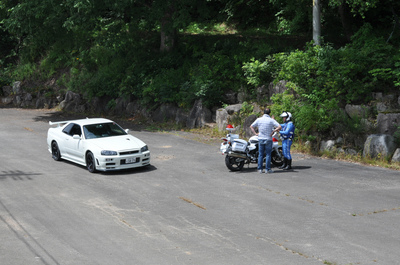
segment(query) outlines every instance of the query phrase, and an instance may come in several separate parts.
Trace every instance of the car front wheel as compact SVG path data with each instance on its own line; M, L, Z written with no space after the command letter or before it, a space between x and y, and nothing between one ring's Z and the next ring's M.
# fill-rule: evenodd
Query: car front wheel
M94 155L90 152L89 151L86 155L86 165L89 172L92 173L96 172L96 167Z

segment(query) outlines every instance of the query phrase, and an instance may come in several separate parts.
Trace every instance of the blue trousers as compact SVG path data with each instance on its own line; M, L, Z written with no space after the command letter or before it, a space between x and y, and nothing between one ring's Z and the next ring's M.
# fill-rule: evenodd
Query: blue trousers
M260 140L259 141L259 149L258 166L258 170L262 170L263 168L263 160L265 156L266 158L266 170L270 170L271 168L271 160L272 144L272 140L262 139Z
M292 158L290 152L291 146L292 144L292 140L290 139L286 139L282 141L282 150L283 154L286 159L291 160Z

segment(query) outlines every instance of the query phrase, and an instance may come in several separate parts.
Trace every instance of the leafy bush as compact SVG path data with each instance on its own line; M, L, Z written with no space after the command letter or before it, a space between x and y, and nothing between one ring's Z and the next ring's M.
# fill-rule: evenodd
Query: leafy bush
M150 102L161 103L172 103L177 102L181 103L184 96L180 91L181 84L185 82L185 72L181 69L172 69L162 69L159 74L154 76L148 84L143 90L143 98L146 103L152 103Z
M294 89L300 96L318 104L318 101L323 102L327 99L334 97L347 102L357 102L362 103L369 99L370 93L378 87L378 79L374 78L370 73L374 69L380 69L385 66L396 65L393 61L393 56L394 52L393 47L385 43L383 39L374 37L371 33L371 27L367 24L353 37L353 41L344 48L336 49L329 45L321 46L315 46L308 44L305 50L297 50L289 54L283 63L278 75L277 80L286 80L295 84Z
M214 53L204 53L196 66L191 69L189 82L192 86L191 90L195 98L203 99L204 104L209 107L219 105L224 101L223 97L223 93L227 91L238 91L240 87L240 81L238 77L240 73L240 64L232 58L222 52L218 52Z
M315 46L310 43L302 50L296 50L289 53L280 53L269 56L263 61L253 59L243 65L243 70L248 84L255 87L274 81L287 80L288 94L274 95L272 98L274 111L279 112L284 110L292 112L295 118L298 131L304 134L315 132L325 132L340 121L338 110L340 103L344 102L351 103L363 103L370 99L371 91L382 91L391 86L400 85L399 54L394 48L379 37L375 37L372 33L372 27L366 23L353 38L351 43L342 48L336 49L329 45ZM360 122L352 122L355 124L354 131L359 129Z
M247 80L247 84L257 87L263 84L264 84L265 80L271 79L269 68L270 67L268 58L266 61L262 62L253 58L249 61L251 62L244 63L243 67L244 75L245 76Z
M97 46L89 50L74 54L71 57L72 65L70 73L70 80L67 84L67 87L72 90L82 93L88 98L105 96L114 97L119 97L121 84L125 76L126 67L130 65L130 62L128 58L119 55L115 50L101 46Z
M284 111L292 112L293 119L296 125L297 134L311 134L315 132L323 132L329 129L334 123L338 121L337 113L337 100L335 99L327 100L317 105L312 102L302 99L296 99L293 94L282 93L284 94L276 94L272 96L272 102L274 103L271 109L273 113L281 113Z
M19 64L15 69L12 74L12 78L15 80L34 79L39 79L40 77L38 72L38 68L36 64L32 63L26 63L24 64Z
M280 114L284 112L285 111L293 113L296 113L298 110L298 103L293 94L283 93L281 94L276 94L272 96L272 102L274 103L271 107L271 112L275 114ZM297 115L294 115L294 119L295 119Z
M394 134L394 138L395 142L399 148L400 146L400 126L398 126L396 132Z
M5 85L10 85L12 83L12 79L11 74L12 70L7 67L0 65L0 87L7 86ZM0 93L2 93L2 89L0 89ZM0 63L1 65L1 60Z
M393 83L394 86L400 88L400 54L399 54L394 57L392 66L387 68L377 68L369 71L369 75L370 74L374 77L374 81L376 82L383 81L383 83Z

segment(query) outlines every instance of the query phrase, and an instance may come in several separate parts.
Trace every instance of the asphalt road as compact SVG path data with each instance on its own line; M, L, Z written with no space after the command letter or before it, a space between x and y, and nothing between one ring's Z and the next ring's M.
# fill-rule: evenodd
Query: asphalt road
M291 264L400 264L400 172L348 163L294 155L292 171L285 172L278 170L273 174L257 174L255 164L238 173L229 172L220 153L218 144L208 144L190 140L177 133L158 133L134 130L130 132L147 143L152 155L151 166L122 172L91 174L83 167L64 161L53 161L46 145L48 120L59 118L51 111L0 109L0 265L50 264Z

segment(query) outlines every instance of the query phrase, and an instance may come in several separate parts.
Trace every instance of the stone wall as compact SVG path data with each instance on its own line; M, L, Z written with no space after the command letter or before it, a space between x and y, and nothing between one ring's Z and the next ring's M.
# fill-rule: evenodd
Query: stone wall
M179 108L173 104L164 104L157 106L144 106L138 101L121 98L114 99L106 97L98 98L97 96L90 101L85 100L83 96L77 93L70 91L59 95L53 94L50 96L46 90L34 92L24 88L21 82L16 82L11 86L6 86L1 88L0 93L0 104L9 107L31 108L44 109L42 108L52 109L56 109L67 112L91 114L102 116L107 115L113 115L129 117L134 116L139 116L148 120L161 123L164 122L175 122L176 124L190 128L203 127L215 122L215 116L212 111L203 105L201 100L197 100L194 104L191 109L183 109Z
M215 122L220 131L224 131L226 126L241 109L243 104L234 104L212 111L204 106L201 100L196 101L191 109L182 109L173 104L164 104L156 106L144 106L138 101L121 98L114 99L105 97L99 98L94 98L89 102L84 99L82 95L69 91L58 95L45 90L26 89L21 82L16 82L11 86L2 87L0 91L0 104L4 106L27 108L40 108L57 109L69 112L102 115L114 115L130 117L139 116L154 122L172 122L189 128L203 127ZM350 117L358 117L367 126L366 135L357 135L358 142L355 142L355 148L360 147L364 156L377 157L382 156L391 157L393 161L400 162L400 149L395 144L394 135L400 125L400 95L384 95L380 93L373 93L374 100L368 105L346 105L343 111ZM336 139L322 139L316 148L320 151L331 150L352 154L356 153L355 149L344 146L341 136L336 136ZM285 82L281 81L276 85L263 86L259 88L257 97L262 103L269 99L274 94L286 91ZM234 125L241 129L245 137L249 138L252 134L248 126L259 116L251 115L243 121L243 124ZM227 95L231 102L239 102L239 94ZM256 104L255 112L261 114L261 108Z

